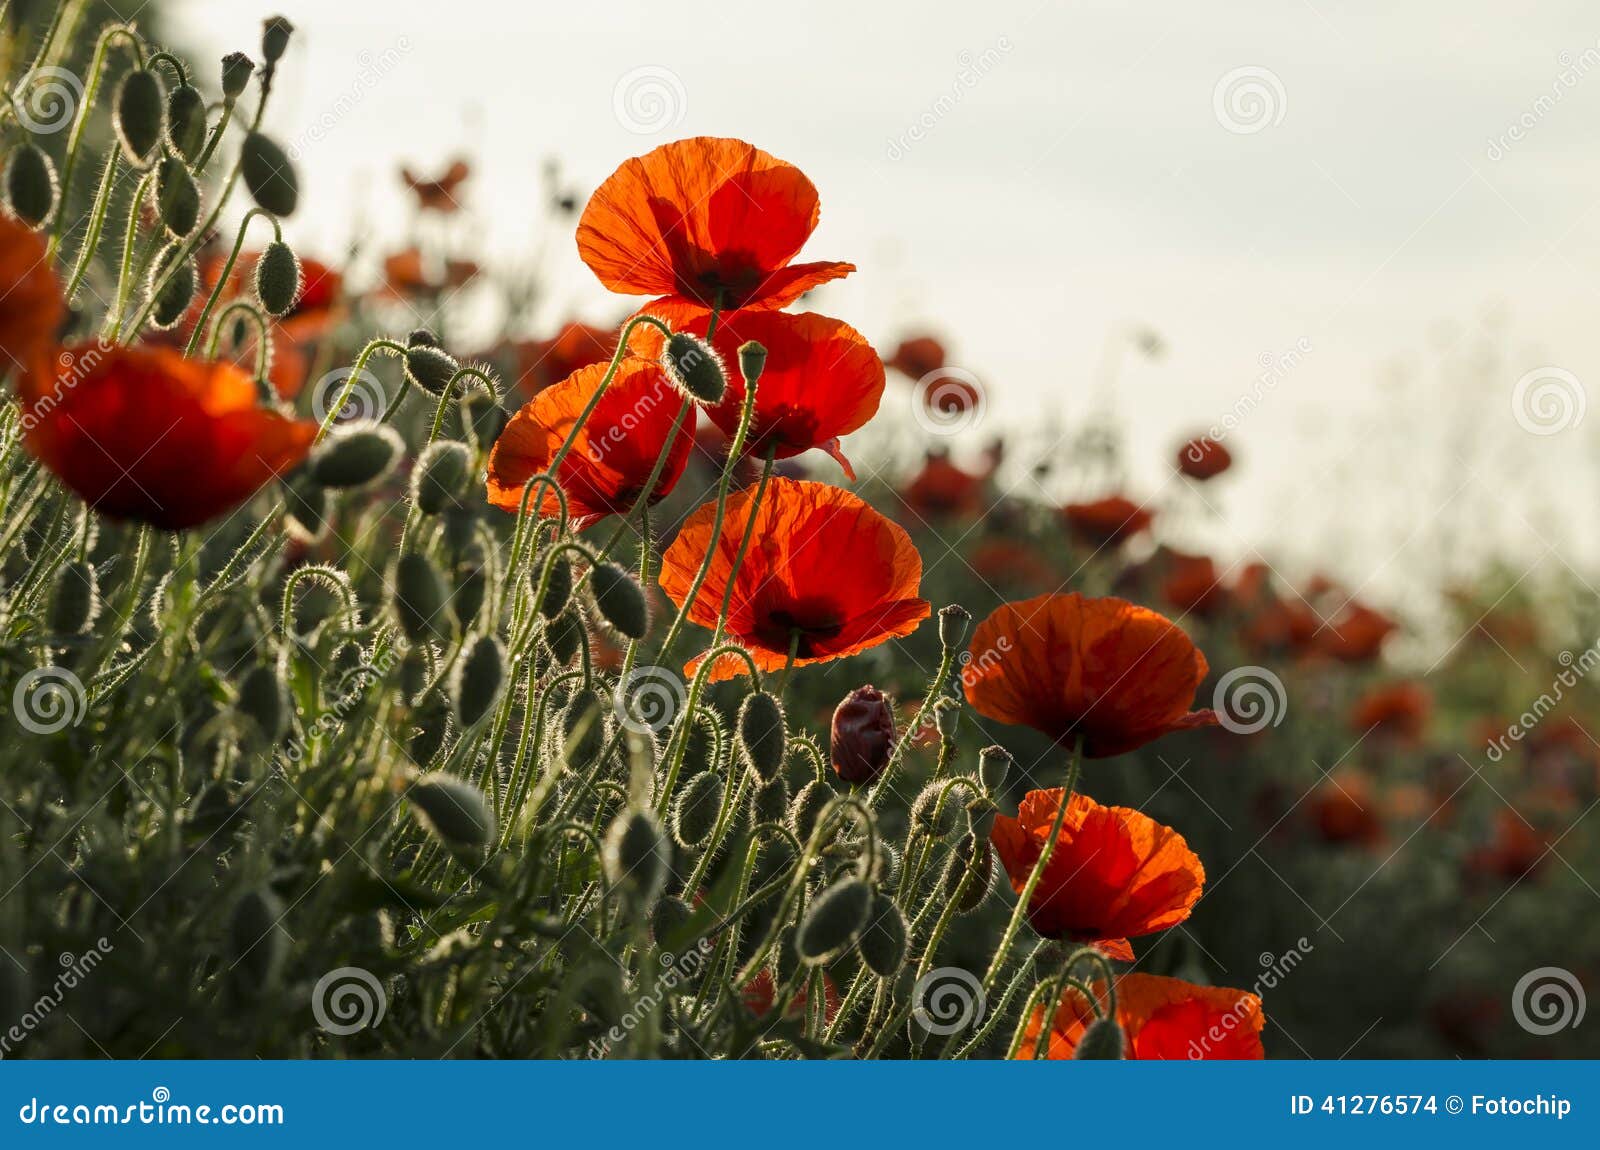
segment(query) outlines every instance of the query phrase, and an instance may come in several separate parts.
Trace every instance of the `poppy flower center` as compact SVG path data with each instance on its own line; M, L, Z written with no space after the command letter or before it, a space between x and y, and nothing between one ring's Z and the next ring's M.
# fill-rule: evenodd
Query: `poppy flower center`
M817 600L797 602L765 612L757 631L757 637L774 650L786 650L792 641L797 640L796 657L808 658L818 654L821 644L836 637L842 631L843 621L832 604Z

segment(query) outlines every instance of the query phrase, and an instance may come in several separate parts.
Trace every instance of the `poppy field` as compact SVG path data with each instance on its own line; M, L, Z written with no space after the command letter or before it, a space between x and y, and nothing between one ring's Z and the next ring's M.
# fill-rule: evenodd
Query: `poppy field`
M802 156L775 157L757 140L692 135L622 155L597 187L572 187L552 168L537 205L548 231L614 299L615 324L507 325L493 340L465 342L458 290L515 295L485 269L490 251L442 250L428 238L472 190L473 164L399 169L418 235L368 269L296 246L302 182L272 95L296 30L281 17L221 63L180 56L67 0L46 21L10 23L0 235L0 1054L8 1058L364 1058L985 1059L1538 1058L1595 1055L1583 990L1600 978L1600 844L1584 818L1600 802L1599 605L1580 575L1542 600L1508 578L1438 589L1454 642L1422 646L1403 611L1362 588L1206 542L1209 506L1229 499L1248 433L1199 428L1162 460L1174 481L1159 499L1118 479L1116 439L1093 425L1038 459L1021 436L967 426L984 386L947 361L959 324L873 333L828 313L830 285L862 272L811 242L822 212L850 212L851 188L817 187ZM1052 468L1077 495L1050 500L1036 479ZM1138 331L1127 354L1160 357L1160 335Z

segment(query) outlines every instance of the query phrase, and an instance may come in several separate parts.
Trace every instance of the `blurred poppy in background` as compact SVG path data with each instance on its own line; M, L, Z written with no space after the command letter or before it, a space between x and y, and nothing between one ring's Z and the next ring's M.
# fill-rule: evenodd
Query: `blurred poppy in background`
M1261 1036L1265 1021L1259 997L1243 990L1197 985L1180 979L1129 972L1117 978L1116 1021L1125 1035L1124 1058L1146 1060L1253 1060L1265 1057ZM1087 1027L1096 1019L1095 1010L1079 989L1067 988L1052 1018L1046 1055L1050 1059L1072 1059ZM1044 1024L1045 1008L1041 1004L1030 1018L1018 1058L1032 1059ZM1103 980L1093 986L1097 996L1105 997Z

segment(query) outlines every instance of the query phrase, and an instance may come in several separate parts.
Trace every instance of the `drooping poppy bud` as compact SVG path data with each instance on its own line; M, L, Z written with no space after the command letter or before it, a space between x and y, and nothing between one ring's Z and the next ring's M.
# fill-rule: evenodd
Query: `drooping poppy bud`
M593 567L590 574L590 582L595 604L601 616L622 635L633 640L643 639L649 631L649 615L644 592L635 578L615 563L602 562Z
M463 728L470 728L484 717L499 699L504 688L506 656L504 647L497 635L487 634L478 638L460 659L452 674L450 688L456 715Z
M803 843L809 840L825 807L835 797L832 788L824 780L814 780L805 785L796 795L790 807L789 820L798 838Z
M137 67L125 75L118 88L114 102L113 125L130 166L141 169L148 166L154 157L165 131L166 100L162 83L155 71Z
M223 56L221 63L221 85L225 99L230 103L243 93L256 66L246 54L234 52Z
M462 397L459 404L459 412L464 434L470 434L481 447L487 448L495 444L511 417L494 394L486 389L476 388Z
M407 797L428 829L451 847L473 850L484 848L493 838L496 830L495 815L482 792L475 786L442 772L432 772L416 778L407 792Z
M450 609L459 626L464 630L469 629L481 610L488 591L488 573L482 565L472 564L463 567L456 572L454 587L450 599Z
M569 762L575 765L586 765L592 762L604 748L607 733L606 720L608 709L597 691L591 688L584 688L574 693L563 714L562 730L564 746L568 748Z
M765 691L754 691L745 700L738 714L738 737L740 750L747 764L762 779L770 779L777 774L782 765L785 753L787 736L785 715L781 704L776 697Z
M610 826L605 839L602 860L606 875L613 886L628 890L646 905L652 903L665 886L671 868L671 845L652 813L642 809L630 809L620 813Z
M404 441L393 428L373 421L357 421L337 427L313 450L308 460L307 473L312 480L324 487L340 489L358 488L377 482L393 470L404 450Z
M293 162L281 146L262 133L252 131L245 138L240 152L241 172L247 189L258 206L275 216L284 217L292 215L297 208L299 191L297 174Z
M583 637L583 623L575 610L566 610L547 623L543 631L543 640L556 664L561 667L569 664L578 653Z
M293 536L305 542L317 542L324 536L328 528L327 513L328 500L325 489L303 477L299 477L285 486L285 509L286 527Z
M396 622L409 640L416 643L433 636L442 636L448 629L445 613L447 594L445 584L436 567L424 554L409 551L398 559L391 577L391 603Z
M200 189L183 160L173 156L165 156L158 162L156 184L156 206L158 216L171 235L178 238L188 237L198 224L201 202Z
M288 313L298 300L303 286L302 268L299 259L287 244L275 240L264 249L255 266L254 283L255 294L263 309L273 316L280 317Z
M440 700L435 699L414 717L414 732L408 745L407 752L412 761L420 765L425 765L433 761L445 744L453 729L450 708Z
M207 119L205 99L197 88L187 83L181 83L172 90L167 100L167 139L170 149L186 162L193 163L203 151L207 132Z
M777 774L773 778L762 783L755 791L753 797L753 809L757 821L782 823L786 818L789 802L789 789L787 779L781 774Z
M54 166L47 153L31 142L24 141L14 148L7 158L4 176L6 202L11 213L26 226L37 231L51 220L55 211L58 194L58 186Z
M694 776L683 786L674 803L671 822L674 839L683 847L693 849L702 846L711 836L720 811L724 790L722 780L715 772L705 771Z
M693 910L687 902L675 896L662 896L656 903L651 913L650 926L652 935L658 947L666 948L674 938L689 922L693 916Z
M93 623L101 608L97 574L93 565L85 560L74 559L61 567L53 581L46 620L47 629L54 635L69 636L84 634Z
M853 690L840 702L833 715L830 739L830 759L835 772L842 781L857 785L869 784L874 781L887 766L895 740L895 722L892 706L888 696L868 683Z
M182 255L182 245L175 241L167 246L152 263L149 280L152 291L159 286L149 320L150 325L157 330L167 330L174 326L184 317L193 301L199 285L199 277L194 258ZM168 271L175 259L180 261L169 276Z
M1091 1022L1085 1029L1072 1055L1073 1059L1125 1059L1125 1035L1120 1025L1112 1018L1102 1018Z
M437 344L437 338L425 329L419 329L408 336L408 349L404 357L405 371L414 384L435 397L442 396L459 367L458 362Z
M910 812L911 822L918 832L938 838L945 837L955 830L959 820L958 801L955 793L946 793L945 783L933 782L923 788L911 805Z
M795 948L801 963L815 965L829 961L857 941L867 927L874 896L871 886L864 880L851 876L836 883L816 896L809 905L795 936Z
M688 332L680 331L673 333L666 341L659 359L673 384L688 396L706 405L714 405L721 402L728 386L720 358L710 343Z
M868 918L868 924L857 941L858 952L867 968L880 977L889 978L898 972L904 963L907 947L907 926L903 915L893 898L879 892L874 895Z
M547 575L541 575L545 585L545 595L540 604L540 612L546 619L553 619L561 614L570 600L573 587L572 571L570 563L564 554L556 557L549 565Z
M944 890L947 896L954 898L965 878L965 887L955 908L958 914L967 914L977 909L989 893L993 874L993 854L988 841L967 833L963 838L950 858L944 874Z

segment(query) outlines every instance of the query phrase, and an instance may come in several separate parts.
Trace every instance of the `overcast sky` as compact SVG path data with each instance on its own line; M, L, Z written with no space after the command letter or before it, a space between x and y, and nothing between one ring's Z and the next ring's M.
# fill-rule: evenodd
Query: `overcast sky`
M1161 364L1129 363L1118 397L1136 459L1134 495L1162 492L1171 448L1182 435L1237 414L1238 474L1219 493L1218 548L1261 536L1325 554L1332 540L1365 557L1362 575L1430 558L1439 525L1458 517L1523 553L1552 541L1575 557L1590 520L1600 411L1554 435L1538 419L1569 424L1599 378L1600 251L1600 10L1580 1L1509 5L1241 2L1228 5L810 1L802 5L288 0L278 6L299 28L270 127L286 141L300 140L304 211L289 230L306 249L333 253L357 221L382 236L397 234L407 218L396 162L435 168L461 150L476 164L464 229L481 229L489 263L514 265L535 249L540 164L553 154L584 195L624 158L681 135L738 135L803 168L819 187L824 213L804 258L853 260L857 275L818 294L815 305L860 327L887 353L900 331L927 326L947 334L955 363L982 379L990 402L982 431L1083 414L1109 332L1143 321L1171 345ZM168 9L175 37L203 53L258 49L256 4L181 0ZM569 234L552 238L550 323L569 311L609 320L618 309L579 262ZM1542 395L1572 409L1517 418L1512 401ZM1294 352L1294 365L1263 388L1262 365Z

